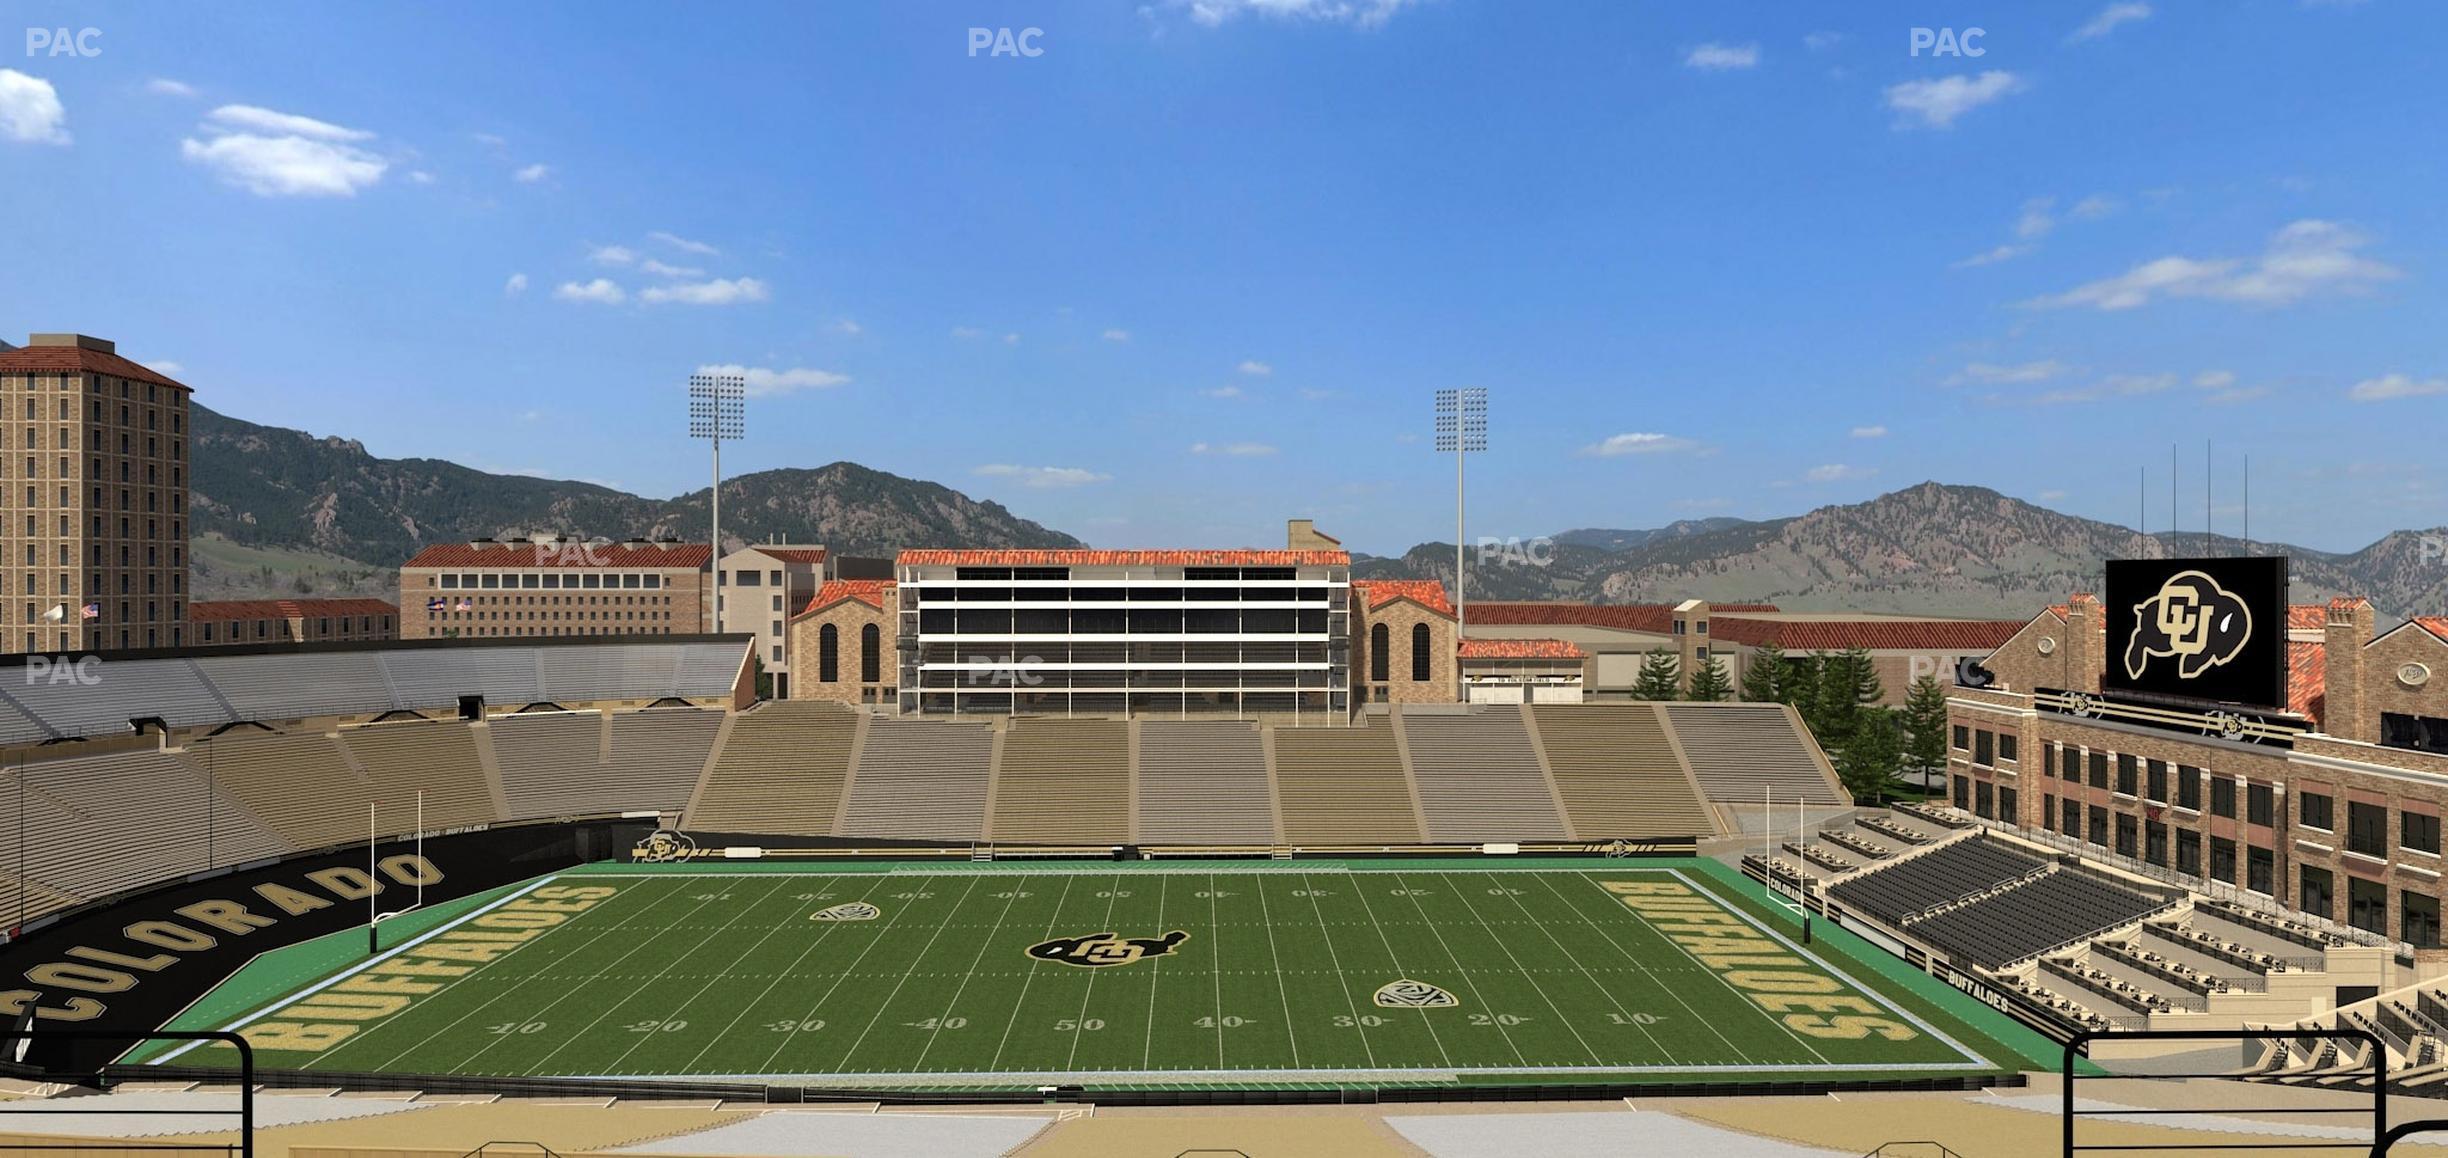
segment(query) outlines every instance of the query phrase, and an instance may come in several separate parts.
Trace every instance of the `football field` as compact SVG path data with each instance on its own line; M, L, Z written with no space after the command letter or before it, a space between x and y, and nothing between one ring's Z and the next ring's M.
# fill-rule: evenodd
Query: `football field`
M364 956L363 947L244 1009L208 997L177 1027L240 1029L258 1050L258 1066L302 1071L758 1081L878 1087L1725 1080L1971 1075L2019 1068L1995 1024L1976 1028L1957 995L1907 985L1826 942L1803 946L1794 918L1739 895L1745 884L1720 866L1684 861L1589 860L1487 870L1453 861L923 865L881 871L781 866L613 866L554 874L486 898ZM226 1046L147 1059L226 1063ZM224 988L243 992L258 961Z

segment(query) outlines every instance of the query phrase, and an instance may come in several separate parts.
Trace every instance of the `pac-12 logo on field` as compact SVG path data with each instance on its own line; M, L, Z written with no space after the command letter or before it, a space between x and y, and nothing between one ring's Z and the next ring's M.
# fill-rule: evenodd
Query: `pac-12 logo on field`
M1187 932L1176 930L1157 938L1122 938L1113 932L1101 932L1083 936L1053 939L1029 947L1026 952L1031 958L1085 968L1096 968L1131 964L1144 959L1169 955L1188 938Z
M881 909L869 902L847 902L820 910L810 915L809 920L820 922L849 922L874 920L881 916Z
M1387 984L1376 991L1374 1001L1377 1006L1393 1008L1448 1008L1458 1006L1459 1000L1449 991L1430 983L1402 978Z

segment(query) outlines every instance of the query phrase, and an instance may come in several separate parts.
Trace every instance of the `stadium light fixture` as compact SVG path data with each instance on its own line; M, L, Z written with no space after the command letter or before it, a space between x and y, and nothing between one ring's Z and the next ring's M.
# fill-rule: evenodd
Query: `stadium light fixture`
M708 585L716 588L711 600L700 598L707 609L707 630L719 630L719 613L715 606L722 597L717 578L721 544L719 527L720 449L723 442L742 440L745 428L744 411L745 380L741 374L696 373L690 376L688 387L688 421L690 437L709 441L712 445L712 488L710 492L711 523Z
M1436 390L1435 426L1436 436L1435 448L1439 453L1449 452L1455 454L1457 487L1456 577L1454 596L1457 624L1457 648L1467 622L1464 561L1465 521L1464 463L1466 454L1487 450L1487 392L1483 387Z

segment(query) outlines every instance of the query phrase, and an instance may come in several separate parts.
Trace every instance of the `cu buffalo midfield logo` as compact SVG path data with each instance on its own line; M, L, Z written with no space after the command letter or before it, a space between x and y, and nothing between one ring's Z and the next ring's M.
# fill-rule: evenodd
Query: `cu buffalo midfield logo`
M633 861L649 863L670 863L691 859L696 853L697 847L693 839L681 833L668 830L658 830L636 844L632 852Z
M1188 938L1187 932L1175 930L1156 938L1122 938L1113 932L1101 932L1084 936L1053 939L1029 947L1026 952L1031 958L1085 968L1096 968L1131 964L1144 959L1169 955Z
M2191 569L2170 577L2154 595L2135 607L2137 621L2123 661L2127 677L2139 680L2155 658L2173 657L2179 678L2191 679L2235 659L2253 636L2252 612L2243 599L2220 586L2210 575Z
M1432 984L1415 980L1401 979L1387 984L1375 992L1374 1001L1377 1006L1393 1008L1448 1008L1458 1006L1460 1002L1452 993Z

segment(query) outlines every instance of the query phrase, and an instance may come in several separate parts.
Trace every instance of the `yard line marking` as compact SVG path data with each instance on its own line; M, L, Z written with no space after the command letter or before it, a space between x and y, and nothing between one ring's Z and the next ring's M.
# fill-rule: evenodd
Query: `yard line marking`
M1221 937L1214 875L1210 874L1206 877L1210 904L1210 938L1212 942L1212 952L1214 988L1214 1015L1216 1029L1217 1063L1219 1068L1225 1068L1225 1032L1222 990L1223 963L1221 949Z
M843 982L854 974L858 965L875 946L883 942L888 934L896 929L900 916L914 906L914 902L905 902L896 906L845 969L837 972L825 991L798 1020L799 1025L785 1034L782 1042L777 1045L763 1065L770 1070L773 1065L804 1030L804 1025L839 989ZM879 874L872 879L879 885L889 878L889 874ZM849 1059L846 1054L842 1060L846 1064Z
M1538 877L1541 884L1557 897L1558 901L1578 919L1600 933L1632 966L1640 971L1654 985L1664 992L1700 1024L1705 1027L1725 1045L1731 1056L1738 1058L1748 1056L1746 1051L1735 1045L1711 1020L1701 1017L1672 984L1659 977L1639 955L1624 947L1611 931L1591 917L1586 911L1557 888L1550 877ZM1659 933L1659 937L1704 971L1706 967L1698 962L1679 946L1673 946L1673 941ZM1812 1052L1823 1064L1828 1060L1813 1048ZM1653 928L1649 928L1644 921L1642 926L1654 934L1658 932ZM1588 873L1583 873L1583 880L1588 881ZM1640 871L1661 871L1657 870L1635 870ZM1786 1029L1789 1035L1793 1031Z
M1288 992L1285 986L1280 954L1277 946L1271 914L1263 887L1256 889L1262 912L1262 924L1265 928L1284 1017L1294 1068L1299 1068L1299 1052L1297 1040L1297 1030L1289 1007Z
M673 1008L673 1012L660 1020L667 1023L675 1019L716 984L732 979L726 974L718 972L712 975L693 993ZM734 962L745 960L759 949L790 922L774 922L748 948L729 959ZM753 912L756 908L773 899L790 881L790 877L780 877L775 888L763 897L751 903L744 912ZM636 1040L610 1064L618 1065L654 1036L650 1033L636 1035ZM632 993L631 998L650 989L663 974L659 973ZM814 903L794 901L794 918L798 915L796 910ZM612 1010L609 1006L604 1013L607 1017ZM674 964L680 959L675 957ZM669 971L668 965L664 973Z
M724 1029L690 1058L683 1068L692 1068L717 1044L726 1041L733 1030L787 979L797 975L809 956L824 944L832 932L843 926L844 922L827 922L790 965L777 973L755 997L744 1003ZM830 880L829 876L815 879Z
M1420 915L1422 923L1428 928L1449 960L1453 965L1456 973L1464 985L1470 989L1473 999L1478 1002L1479 1008L1492 1014L1496 1012L1495 1007L1484 998L1469 970L1465 968L1457 955L1453 953L1440 925L1433 920L1426 912L1424 906L1404 876L1396 874L1395 879L1398 886L1405 892L1415 894L1408 897ZM1505 1041L1508 1047L1513 1049L1517 1056L1525 1065L1530 1064L1507 1028L1502 1024L1501 1020L1491 1017L1491 1022ZM1509 948L1503 945L1500 938L1496 938L1513 964L1515 970L1527 977L1518 960L1513 958ZM1590 1055L1593 1063L1604 1064L1604 1059L1600 1057L1583 1042L1583 1047ZM1554 1010L1553 1002L1549 1000L1550 1008ZM1422 1010L1423 1019L1427 1016L1426 1011ZM1562 1019L1561 1013L1557 1011L1557 1016ZM1543 989L1540 994L1545 1001ZM1533 980L1533 989L1537 988ZM1579 1034L1574 1031L1577 1040ZM1372 906L1372 921L1374 919ZM1365 891L1363 894L1365 904Z
M1015 1001L1012 1013L994 1056L989 1061L988 1068L993 1069L999 1066L1001 1055L1008 1046L1009 1037L1025 1004L1026 995L1038 971L1038 963L1032 960L1019 996ZM1063 893L1059 897L1050 917L1043 939L1052 939L1055 929L1060 925L1062 909L1079 874L1072 874L1065 877Z
M652 976L644 982L634 987L617 1002L607 1002L595 1017L579 1030L577 1034L568 1037L530 1065L530 1070L541 1070L562 1051L591 1032L622 1005L639 994L647 991L675 968L687 960L687 953L674 953ZM776 883L768 893L748 903L742 911L752 910L779 893L790 882L787 876L776 877ZM562 995L546 1006L539 1014L546 1012L571 995L585 988L586 982L566 988ZM640 942L614 961L614 966L625 960L652 941L642 938ZM699 909L714 903L712 898L729 894L708 894L709 899L699 903ZM593 975L598 978L611 971L611 965ZM735 922L725 921L724 929L731 927ZM490 1049L492 1044L499 1043L489 1043L484 1049ZM699 910L692 910L692 915ZM628 1055L624 1050L623 1057Z
M1003 910L998 915L994 930L979 939L978 947L968 970L962 975L942 1013L938 1015L936 1028L930 1031L926 1042L912 1065L913 1069L922 1068L926 1057L941 1034L943 1019L950 1017L969 981L975 977L988 949L994 945L1003 922L1023 892L1015 885L1005 890Z
M1152 1066L1152 1047L1156 1017L1156 1000L1161 981L1161 966L1165 956L1158 956L1150 961L1151 981L1148 1010L1145 1020L1145 1038L1143 1044L1142 1070ZM1157 925L1160 931L1165 924L1164 912L1169 892L1169 880L1160 878L1160 893Z
M1364 911L1368 914L1370 925L1376 932L1397 972L1403 974L1411 972L1400 964L1400 955L1394 950L1389 936L1382 923L1378 921L1364 887L1355 887L1353 891L1360 898ZM1441 1036L1436 1033L1433 1020L1425 1008L1415 1010L1449 1067L1453 1065L1450 1055L1442 1045ZM1505 1039L1509 1048L1513 1048L1518 1062L1524 1065L1529 1064L1518 1048L1512 1044L1510 1037L1506 1034ZM1454 961L1457 974L1461 972L1459 961ZM1452 955L1448 952L1449 961Z
M1361 1010L1352 994L1348 976L1341 967L1338 953L1334 946L1315 895L1306 874L1302 874L1303 891L1307 893L1332 965L1352 1014L1355 1032L1361 1040L1371 1068L1376 1066L1372 1047L1369 1042L1364 1028L1358 1024ZM1448 1056L1447 1062L1450 1067L1451 1061Z
M1096 981L1101 971L1091 969L1084 985L1080 1010L1073 1020L1074 1027L1069 1050L1066 1057L1066 1068L1076 1065L1076 1056ZM1105 891L1108 903L1105 914L1099 923L1100 929L1115 930L1112 918L1121 889L1122 876L1116 874Z
M928 939L911 963L911 968L902 971L899 979L843 1056L843 1065L847 1066L874 1027L889 1010L892 1002L906 984L917 963L923 960L940 938L946 926L938 922ZM988 878L976 877L971 879L962 896L955 901L951 911L956 911L974 892L979 880Z
M1533 989L1591 1057L1594 1063L1604 1064L1607 1059L1589 1043L1530 971L1523 967L1517 955L1513 952L1507 939L1487 928L1485 922L1481 920L1475 903L1466 892L1456 889L1457 893L1472 916L1499 946L1514 966L1530 983ZM1454 889L1453 883L1447 874L1437 873L1437 877L1450 889ZM1581 973L1603 992L1604 988L1583 968ZM1414 895L1414 905L1421 905ZM1557 943L1556 947L1561 953L1561 946ZM1498 1021L1498 1027L1502 1029L1502 1023ZM1551 936L1551 944L1555 944Z
M1616 998L1612 989L1601 982L1588 969L1578 956L1566 952L1558 939L1548 930L1546 922L1538 921L1522 900L1517 890L1507 890L1506 894L1533 924L1537 925L1561 956L1568 957L1606 998L1609 1004L1644 1036L1648 1038L1653 1048L1659 1051L1661 1057L1672 1060L1672 1051L1667 1049L1663 1045L1649 1029L1633 1019L1632 1012L1624 1007ZM1572 905L1559 895L1558 900L1570 911ZM1622 948L1609 936L1609 943L1622 952ZM1654 975L1648 975L1644 969L1644 975L1648 976L1653 984L1657 983ZM1575 911L1574 915L1578 918L1582 915ZM1587 923L1591 923L1585 918L1581 918ZM1604 935L1605 930L1598 930Z
M1707 974L1729 993L1737 999L1738 1003L1753 1009L1759 1009L1759 1006L1740 990L1736 988L1718 972L1708 967L1670 938L1659 934L1660 938L1673 947L1687 959L1700 971ZM1780 1019L1769 1015L1765 1010L1761 1010L1760 1016L1772 1022L1783 1032L1799 1044L1822 1064L1828 1064L1830 1059ZM1693 890L1696 895L1705 896L1721 909L1729 913L1734 913L1733 909L1725 903L1723 899L1697 887L1694 883L1679 872L1671 870L1653 870L1642 870L1652 872L1663 871L1685 887ZM1693 1017L1698 1018L1698 1013L1687 1003L1683 1001L1680 995L1671 986L1667 986L1668 993L1675 995L1675 1000L1687 1010ZM1711 1023L1712 1032L1716 1032L1721 1041L1725 1041L1736 1056L1743 1056L1743 1051L1733 1045L1721 1032L1717 1032ZM1654 927L1649 925L1645 918L1640 918L1644 927L1648 927L1653 934L1659 932ZM1588 873L1583 873L1584 881L1596 885L1595 880L1590 880ZM1566 903L1580 913L1580 907L1567 899ZM1595 926L1596 923L1584 914L1584 920ZM1613 900L1612 894L1600 894ZM1824 970L1824 963L1819 963L1814 960L1814 964L1821 964ZM1709 1024L1703 1019L1703 1024ZM1551 890L1554 885L1550 884ZM1647 967L1643 966L1645 972Z

